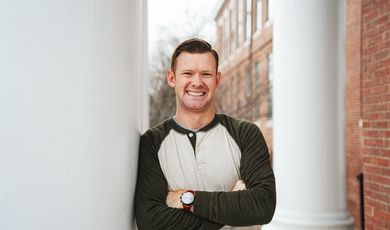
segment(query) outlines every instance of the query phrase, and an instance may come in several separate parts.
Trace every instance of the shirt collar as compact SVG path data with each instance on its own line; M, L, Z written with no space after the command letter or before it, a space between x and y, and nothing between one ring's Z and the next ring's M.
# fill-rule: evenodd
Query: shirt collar
M205 132L211 129L216 126L219 122L219 118L218 117L216 113L213 119L210 123L203 127L198 130L193 130L186 128L176 121L175 117L173 117L170 119L170 123L176 131L181 132L179 133L187 134L191 132L193 133L200 132Z

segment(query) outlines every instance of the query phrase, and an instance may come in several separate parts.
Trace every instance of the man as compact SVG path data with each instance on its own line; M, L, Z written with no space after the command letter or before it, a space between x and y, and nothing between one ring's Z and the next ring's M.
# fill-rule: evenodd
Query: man
M139 229L177 229L181 230L218 229L260 229L260 225L270 222L274 213L276 201L274 174L270 164L268 149L262 134L256 125L221 114L217 114L213 103L215 94L220 82L221 74L218 70L218 55L207 42L199 39L190 39L180 44L173 53L171 63L171 70L167 72L167 83L176 90L176 112L173 118L167 120L143 134L140 143L139 169L136 192L136 220ZM230 226L250 226L248 227L232 227Z

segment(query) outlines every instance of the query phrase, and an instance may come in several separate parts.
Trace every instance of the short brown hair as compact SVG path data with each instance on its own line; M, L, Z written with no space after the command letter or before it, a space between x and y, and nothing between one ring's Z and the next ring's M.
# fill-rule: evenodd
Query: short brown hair
M171 69L174 73L176 66L176 61L178 56L183 52L193 53L191 54L197 53L201 54L203 53L210 52L213 56L215 60L216 64L216 71L218 71L219 59L217 52L215 51L209 43L204 40L196 38L192 38L184 41L181 43L179 45L175 50L173 53L171 60Z

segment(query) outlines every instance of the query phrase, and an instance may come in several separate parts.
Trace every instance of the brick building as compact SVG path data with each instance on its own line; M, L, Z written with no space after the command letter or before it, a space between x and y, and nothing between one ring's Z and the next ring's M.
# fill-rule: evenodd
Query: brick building
M346 208L353 218L354 229L390 229L390 1L382 0L343 0L341 4L330 1L307 1L300 2L308 8L301 11L297 8L297 14L304 15L314 5L321 13L321 7L330 12L341 11L334 17L339 28L321 33L325 36L333 32L340 33L341 46L343 50L340 64L335 63L334 67L344 72L343 80L336 78L333 81L343 88L343 109L339 112L336 107L334 112L342 114L343 134L338 142L343 143L341 150L341 160L332 162L331 165L342 163L344 165L334 171L340 171L339 176L346 175L344 188L340 187L337 193L346 192ZM223 76L218 97L218 105L220 111L252 121L258 124L265 135L271 151L278 155L277 150L273 151L272 142L273 128L278 120L273 118L273 105L274 72L278 67L273 68L274 56L273 47L274 13L274 0L220 0L215 19L217 26L217 35L216 48L221 57L220 66ZM329 16L324 13L322 25L328 26ZM277 211L276 218L280 223L283 218ZM319 50L318 54L331 55L334 54ZM330 94L325 94L324 98L329 98ZM342 228L333 227L336 229L348 229L348 227ZM343 216L345 224L348 218ZM307 17L314 17L313 13ZM283 206L283 199L279 200Z
M390 229L390 1L349 0L347 12L346 55L346 99L345 107L346 121L345 125L346 135L347 182L348 192L348 206L355 219L356 229L361 229L361 221L356 221L363 214L366 229ZM363 175L363 191L361 185L355 177L359 174ZM360 201L359 197L362 191L364 195L364 200ZM362 204L365 209L360 209Z
M230 0L220 2L220 7L215 18L217 26L217 36L216 49L220 55L220 69L223 75L222 81L217 100L219 110L223 112L255 122L260 125L272 152L272 93L271 95L272 84L272 4L269 8L267 0Z

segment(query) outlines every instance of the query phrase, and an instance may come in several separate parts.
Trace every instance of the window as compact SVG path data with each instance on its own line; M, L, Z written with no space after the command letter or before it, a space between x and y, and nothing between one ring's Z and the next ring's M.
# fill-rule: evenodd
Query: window
M228 103L228 110L230 113L233 107L234 109L234 100L235 94L233 90L234 90L234 83L233 85L231 80L226 84L228 84L228 88L227 92L228 91L225 99ZM234 79L232 75L230 79ZM222 95L222 97L225 97L225 95Z
M251 4L252 0L246 0L246 32L245 37L247 41L251 36L251 24L252 26L251 21Z
M273 90L272 91L273 85L273 54L271 53L270 52L267 56L267 96L267 119L272 119L272 106L273 100L272 96Z
M255 120L259 120L260 118L260 97L261 93L260 88L260 65L259 61L256 61L254 67L255 83L254 81L255 87L255 103L254 110L255 108L254 117Z
M256 30L259 30L259 32L262 28L262 0L257 0L256 3Z
M255 85L257 88L260 84L260 63L258 62L256 62L254 67L255 81Z
M245 79L246 85L246 95L247 97L251 96L251 88L252 84L251 77L250 65L248 64L246 68L246 81Z
M230 14L230 33L231 43L230 41L231 48L230 48L232 53L233 52L237 46L236 39L236 28L237 24L236 19L236 9L235 4L234 6L235 1L231 1Z
M230 54L230 47L229 43L230 37L230 32L229 19L228 15L225 15L224 22L224 36L225 40L224 47L225 52L224 53L224 58L226 61Z
M235 93L236 101L236 109L239 109L240 105L240 98L241 88L240 90L241 86L241 79L240 79L241 77L239 73L237 73L236 78L236 85L235 83L236 91L236 95Z
M255 120L259 120L260 118L260 97L256 97L255 104Z
M219 37L218 39L219 45L218 49L219 47L221 62L225 61L224 60L224 49L223 45L224 47L224 42L225 38L224 37L224 33L223 20L220 18L218 21L218 33Z
M273 18L274 4L274 0L267 0L267 21Z
M238 26L237 43L237 48L240 44L241 45L243 37L243 0L238 0L237 11Z

